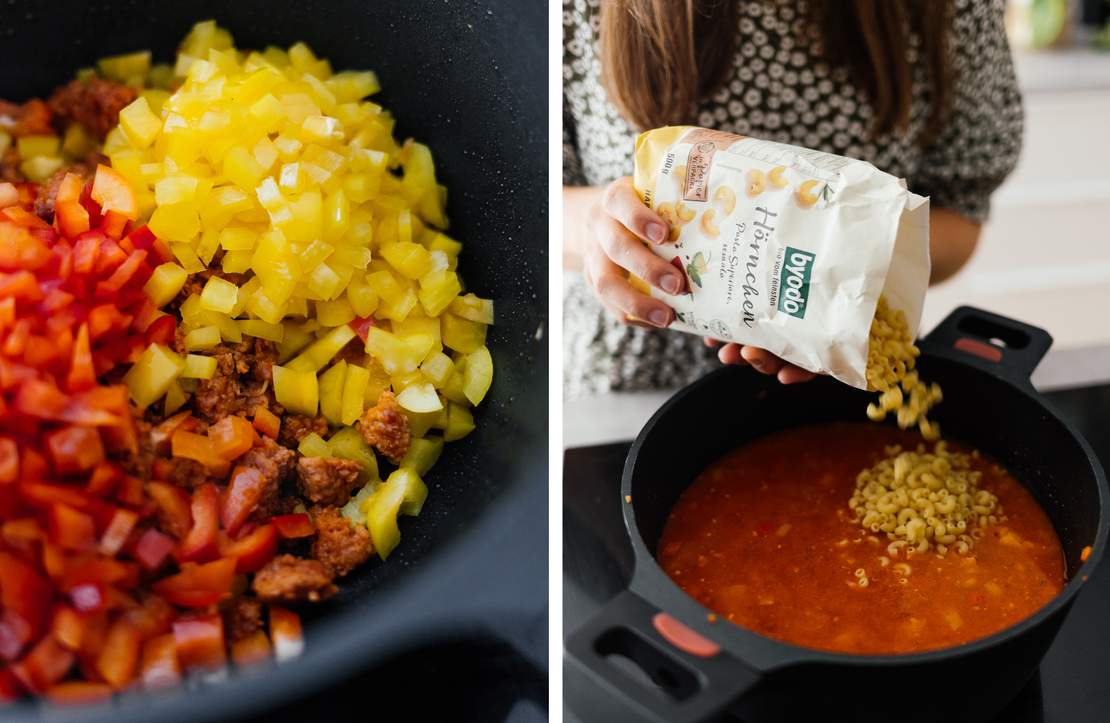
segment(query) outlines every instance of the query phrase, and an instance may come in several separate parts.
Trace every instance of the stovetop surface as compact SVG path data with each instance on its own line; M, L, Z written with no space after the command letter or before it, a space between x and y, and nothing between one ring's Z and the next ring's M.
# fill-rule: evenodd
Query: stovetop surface
M619 489L623 464L631 442L567 449L564 459L563 580L563 608L564 634L569 634L605 602L624 588L632 571L633 554L623 524ZM1081 593L1039 671L1009 707L991 723L1104 723L1110 719L1110 573L1104 565ZM1044 395L1086 438L1105 467L1110 468L1110 384L1049 392Z

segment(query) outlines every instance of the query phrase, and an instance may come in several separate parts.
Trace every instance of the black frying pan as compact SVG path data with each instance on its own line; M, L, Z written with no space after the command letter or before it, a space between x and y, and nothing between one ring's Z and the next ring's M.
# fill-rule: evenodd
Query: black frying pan
M859 420L871 396L824 377L805 385L781 386L771 378L738 368L723 368L679 392L649 421L631 448L624 471L621 494L632 496L623 509L636 560L631 585L567 640L566 684L568 705L584 721L632 720L683 723L714 720L726 710L751 723L770 721L985 721L1004 707L1034 673L1077 595L1100 560L1110 528L1110 493L1103 470L1085 441L1035 392L1028 378L1052 342L1045 331L973 308L957 309L921 343L921 378L940 383L946 394L935 415L946 435L990 453L1031 490L1050 518L1064 547L1069 583L1060 595L1030 618L993 636L959 647L905 656L857 656L818 652L773 640L725 622L709 623L708 610L684 593L658 566L653 555L670 510L694 477L720 455L754 437L793 426L839 420ZM628 672L629 659L641 670L639 679ZM1085 563L1079 556L1086 545L1094 547Z
M90 1L77 3L6 0L0 4L0 98L15 100L44 95L102 56L150 48L158 61L172 60L178 43L196 21L212 17L233 33L238 47L287 46L302 39L337 69L374 69L385 90L376 98L396 115L400 138L410 135L432 147L440 182L447 184L451 234L465 243L459 267L468 289L496 300L497 323L489 335L496 376L488 398L476 414L478 429L463 441L449 444L428 480L430 495L421 517L402 522L402 544L385 564L372 562L343 581L339 597L306 613L307 650L297 662L233 674L228 682L159 695L130 694L108 708L42 712L45 718L69 721L203 721L265 709L315 689L393 653L438 640L492 632L503 637L546 672L547 531L547 146L546 3L537 1L342 0L285 2L192 0L188 2ZM28 719L31 707L0 708L0 722ZM367 690L369 716L375 692Z

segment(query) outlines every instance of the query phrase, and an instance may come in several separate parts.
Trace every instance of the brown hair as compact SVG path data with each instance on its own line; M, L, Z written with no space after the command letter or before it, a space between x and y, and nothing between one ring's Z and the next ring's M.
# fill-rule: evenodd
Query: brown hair
M600 44L604 86L616 107L629 122L642 129L689 122L698 102L712 94L730 75L736 43L738 0L602 0ZM948 36L951 21L950 0L810 0L808 15L821 36L824 59L832 66L845 67L856 86L866 94L874 112L874 133L907 129L911 111L913 70L906 55L914 32L919 39L918 52L923 63L930 94L930 110L921 144L936 136L949 110L951 87Z

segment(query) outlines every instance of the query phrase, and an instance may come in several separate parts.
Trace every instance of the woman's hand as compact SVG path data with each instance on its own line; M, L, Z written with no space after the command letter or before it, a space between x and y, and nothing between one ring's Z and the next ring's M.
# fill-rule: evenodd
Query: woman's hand
M674 311L664 303L634 289L628 281L629 272L669 294L679 293L687 282L679 270L650 251L643 242L666 244L670 229L662 218L645 206L634 189L631 177L622 177L604 188L568 187L564 189L564 268L580 270L603 305L621 322L646 327L667 327L674 321ZM718 357L724 364L747 364L764 374L773 374L784 384L808 381L817 375L785 362L761 348L705 339L707 346L719 348Z
M809 381L816 377L816 374L786 362L780 358L763 349L749 345L743 345L735 343L725 343L722 347L722 342L714 339L704 338L706 345L712 348L718 348L717 357L723 364L748 365L762 373L776 376L779 382L783 384L791 384Z
M631 177L623 177L606 186L586 213L583 238L579 242L584 277L605 308L622 322L664 328L674 322L674 311L666 304L634 289L628 281L629 272L669 294L679 293L686 283L680 271L650 251L643 242L662 244L667 242L669 227L661 217L645 206L634 189Z

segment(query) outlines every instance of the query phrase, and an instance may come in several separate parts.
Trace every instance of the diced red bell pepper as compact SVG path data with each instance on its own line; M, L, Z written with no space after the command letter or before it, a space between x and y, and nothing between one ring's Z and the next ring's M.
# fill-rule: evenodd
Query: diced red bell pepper
M178 574L164 578L154 583L153 588L155 592L170 602L185 607L203 607L217 603L229 596L235 575L236 561L230 557L203 564L185 563Z
M260 405L254 409L253 425L260 433L276 440L279 434L281 421L279 417L271 412L265 407Z
M9 437L0 437L0 484L5 484L13 482L17 480L19 476L19 452L17 444L15 440Z
M247 519L257 507L266 489L266 480L257 468L239 465L233 470L229 483L222 497L222 501L220 518L222 527L231 535L235 535Z
M90 229L90 221L88 211L77 201L55 203L55 222L60 232L68 238L75 238Z
M45 440L53 458L55 469L61 474L77 473L90 470L105 459L105 451L99 434L96 429L84 426L73 425L48 433Z
M4 551L0 551L0 603L8 614L17 616L28 625L31 637L37 637L42 631L49 613L52 590L48 581L32 566L15 555Z
M234 559L236 563L235 571L239 574L255 572L260 569L274 557L277 551L278 537L276 529L271 524L264 524L234 541L225 536L221 539L220 552L221 556Z
M107 590L104 584L97 582L85 582L73 586L69 591L69 597L75 609L82 613L91 613L101 611L107 607Z
M46 539L42 544L42 568L52 580L59 580L66 574L68 567L68 558L62 548Z
M129 254L124 262L120 264L108 278L98 284L98 291L104 290L110 294L118 291L130 282L145 263L148 252L140 249Z
M126 332L132 320L131 316L123 313L113 304L102 304L91 309L88 316L89 332L92 339L99 340L107 336Z
M144 335L145 340L149 344L159 344L168 345L173 343L175 337L177 325L176 319L172 316L167 314L156 319L147 326Z
M164 454L168 452L170 448L170 441L173 434L179 427L192 431L185 426L186 421L191 419L191 412L187 411L182 411L167 418L161 422L152 429L150 434L151 440L157 452Z
M357 317L348 323L350 327L354 330L364 343L367 341L369 329L377 326L376 321L371 317Z
M113 696L115 690L109 685L104 683L84 681L66 681L52 686L43 692L44 697L56 705L86 705L107 700Z
M272 517L270 522L284 539L293 539L307 537L315 533L315 527L309 515L302 513L294 513Z
M147 492L160 511L159 518L165 531L180 538L185 536L192 526L191 500L186 491L168 482L152 481L147 484Z
M100 232L93 232L83 234L76 238L72 255L74 272L82 274L91 274L98 263L101 243L103 236Z
M62 504L53 504L48 511L49 534L52 540L62 548L79 551L92 549L96 546L95 523L91 516L66 505Z
M229 415L208 428L208 437L212 440L216 454L228 461L232 461L251 449L259 437L250 422L243 417L234 415Z
M60 586L63 591L67 591L78 585L86 583L94 583L108 585L119 584L125 587L133 587L138 583L140 571L137 564L97 555L90 555L76 559L69 564L61 577Z
M150 528L145 531L138 537L132 555L145 570L153 572L161 568L165 563L177 543L172 538L156 529Z
M121 618L114 622L110 628L104 645L97 660L96 666L99 673L107 683L117 690L121 689L131 681L137 671L142 640L138 630L125 619Z
M91 495L106 497L113 491L123 475L122 471L116 464L106 461L96 466L90 475L85 489Z
M179 562L204 562L214 559L218 554L219 490L214 484L206 483L194 490L190 507L193 524L186 536L181 542L175 556Z
M199 462L209 468L215 476L222 476L227 473L228 463L226 459L218 454L214 442L208 437L183 430L179 428L173 434L171 438L171 456L190 459Z
M116 491L116 499L125 504L135 506L142 506L145 501L143 480L132 475L124 475L121 479Z
M98 165L96 171L91 192L91 199L98 203L103 214L114 210L129 220L135 220L138 215L138 208L136 198L127 181L119 172L103 165Z
M114 211L109 211L103 215L100 227L109 237L117 240L121 239L125 232L129 219L124 214Z
M67 486L35 482L20 482L19 486L21 495L26 502L37 507L47 508L55 502L79 509L88 509L91 505L91 498L77 488ZM25 471L29 466L30 455L25 454L23 464Z
M0 703L8 703L16 701L23 695L18 681L12 672L8 668L0 669Z
M70 367L66 382L66 388L70 391L78 391L90 388L96 384L96 374L90 345L88 325L83 322L79 327L73 348Z
M5 521L0 528L0 537L11 547L28 552L32 550L35 544L43 539L44 533L36 518L30 517Z
M72 607L60 603L54 610L51 628L51 632L54 637L63 647L75 651L79 650L85 632L88 626L88 618L81 615Z
M154 594L146 594L140 606L125 611L123 615L139 632L144 640L170 632L173 620L177 617L177 613L173 606L162 597Z
M211 669L223 666L226 662L223 620L217 613L203 616L180 619L174 623L173 632L179 661L185 669Z
M64 648L50 636L46 636L22 659L10 668L16 677L27 690L40 694L63 678L74 664L76 655L72 652Z
M177 684L181 678L181 668L178 661L175 636L172 632L151 638L144 643L142 653L141 676L144 688L149 690Z
M80 202L84 184L82 179L79 175L72 173L66 173L59 184L57 192L55 196L55 206L60 203L73 202Z
M52 253L46 244L25 228L21 228L11 223L0 222L0 269L9 270L24 270L33 271L41 269L51 261Z
M76 297L71 293L60 288L55 288L46 293L45 297L41 304L42 311L52 315L61 313L61 310L68 306L76 301Z
M30 625L20 616L6 609L0 616L0 658L10 662L17 659L27 644L33 640L33 636Z
M123 548L139 519L139 515L133 511L123 508L118 508L114 512L110 521L100 538L99 548L102 553L109 556L114 556Z
M285 608L270 605L269 612L269 630L275 658L279 663L301 655L304 647L304 641L301 622L297 614Z
M43 299L44 295L34 275L29 271L18 271L10 274L0 273L0 299L7 298L21 299L31 302L37 302Z
M260 629L249 635L233 642L231 646L231 656L236 665L243 666L253 665L264 661L270 658L272 651L270 642L265 632Z

